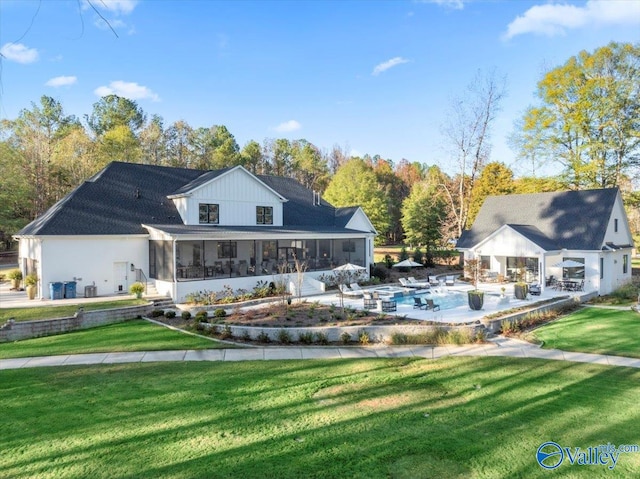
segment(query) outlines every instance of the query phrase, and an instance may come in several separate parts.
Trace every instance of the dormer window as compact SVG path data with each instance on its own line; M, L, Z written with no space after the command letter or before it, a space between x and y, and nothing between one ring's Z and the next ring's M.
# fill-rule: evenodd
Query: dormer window
M257 224L273 225L273 207L261 206L256 206L256 220Z
M199 224L219 224L219 204L207 204L199 203Z

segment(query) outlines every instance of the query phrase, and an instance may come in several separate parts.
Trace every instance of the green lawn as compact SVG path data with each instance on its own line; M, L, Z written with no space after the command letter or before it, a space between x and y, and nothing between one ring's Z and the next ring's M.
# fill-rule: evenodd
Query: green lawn
M640 358L640 314L632 311L626 311L587 307L561 319L541 327L533 332L534 337L538 340L544 341L544 348L552 348L565 350L633 357Z
M105 352L149 351L160 350L193 349L228 348L232 346L198 337L181 333L141 320L135 320L63 334L8 343L0 343L0 359L24 357Z
M152 363L27 369L0 371L1 440L0 476L16 478L207 478L211 477L284 478L545 478L552 477L591 478L636 477L640 466L640 453L621 455L613 472L602 466L563 465L553 472L542 469L535 460L537 448L548 440L564 446L586 448L603 444L640 444L640 370L551 361L504 358L448 358L435 361L404 358L389 359L239 362L235 363Z
M66 304L58 306L44 306L25 308L0 308L0 324L12 318L19 321L59 318L73 316L81 306L85 311L119 308L147 304L148 300L142 299L129 298L127 299L117 300L78 304Z

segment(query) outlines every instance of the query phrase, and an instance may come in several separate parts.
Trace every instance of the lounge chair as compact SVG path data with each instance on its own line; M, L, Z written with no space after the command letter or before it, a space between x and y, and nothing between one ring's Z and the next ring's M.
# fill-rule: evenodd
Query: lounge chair
M412 287L410 284L409 280L406 278L399 278L399 281L403 287Z
M429 276L428 278L430 285L435 286L439 286L440 282L437 276Z
M413 277L408 277L409 284L413 287L419 288L426 289L430 288L430 283L426 281L418 281Z
M432 299L426 299L427 307L427 309L432 309L430 310L435 311L440 310L440 305L436 304L434 304L434 300Z
M455 276L451 275L447 275L445 279L445 285L448 286L453 286L455 283Z
M355 292L364 293L364 292L360 287L358 283L351 283L349 286L352 291Z
M344 284L339 284L339 288L341 292L344 296L355 297L362 297L363 295L362 291L354 291L348 286Z
M427 303L423 302L421 297L414 297L414 303L413 308L416 309L425 309L428 307Z

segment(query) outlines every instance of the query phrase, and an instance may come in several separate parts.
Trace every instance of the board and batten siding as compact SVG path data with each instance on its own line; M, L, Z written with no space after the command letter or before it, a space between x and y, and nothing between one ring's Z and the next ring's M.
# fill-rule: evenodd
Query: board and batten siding
M256 225L256 206L273 207L273 226L283 226L283 211L281 198L258 180L239 168L217 178L194 190L190 196L174 199L177 208L186 225L199 225L199 207L201 203L219 205L219 224L226 226L251 226Z

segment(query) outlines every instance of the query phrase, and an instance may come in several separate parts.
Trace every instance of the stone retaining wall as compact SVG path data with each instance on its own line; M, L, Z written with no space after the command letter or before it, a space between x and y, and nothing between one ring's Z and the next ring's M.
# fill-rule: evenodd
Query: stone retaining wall
M122 308L91 311L80 311L72 317L27 321L16 321L10 320L0 327L0 342L5 342L46 336L120 322L146 315L153 309L153 302L146 305L126 307Z
M500 331L502 321L506 320L520 322L528 316L532 314L538 314L561 309L568 305L585 302L598 295L596 292L580 295L576 295L551 303L527 310L521 311L494 319L482 319L481 322L487 330L492 333L496 333Z

